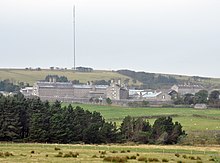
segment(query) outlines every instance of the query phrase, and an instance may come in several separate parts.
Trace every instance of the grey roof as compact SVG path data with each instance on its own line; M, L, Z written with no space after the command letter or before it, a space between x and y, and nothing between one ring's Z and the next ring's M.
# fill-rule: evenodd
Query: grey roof
M109 86L107 85L84 85L86 84L82 85L83 84L79 85L81 84L75 85L77 84L73 84L70 82L37 82L36 85L41 88L67 88L71 89L75 88L82 89L92 89L94 87L97 89L105 89Z
M38 87L43 88L73 88L73 84L69 82L54 82L56 83L48 82L38 82L36 83Z

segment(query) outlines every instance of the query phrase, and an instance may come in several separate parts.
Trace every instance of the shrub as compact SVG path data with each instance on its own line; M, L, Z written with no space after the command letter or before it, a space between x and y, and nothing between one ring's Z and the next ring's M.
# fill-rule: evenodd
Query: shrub
M189 158L185 155L181 156L185 159Z
M158 162L160 161L156 158L148 158L148 161L151 162Z
M169 160L164 158L163 157L162 162L169 162Z
M104 161L115 162L122 163L127 162L127 158L125 157L121 157L115 156L117 157L112 157L108 156L110 157L106 157L102 160Z
M4 157L4 153L2 152L0 152L0 157Z
M175 155L176 157L180 157L180 154L176 153Z
M46 154L45 157L48 157L48 154Z
M78 157L79 155L79 153L78 152L74 152L73 154L73 152L69 152L69 153L71 156L72 157Z
M94 155L93 154L92 158L98 158L98 156Z
M4 154L6 157L13 156L13 154L8 152L5 152Z
M100 151L101 154L104 155L106 154L106 151Z
M54 150L62 150L60 148L56 147L55 146Z
M105 158L105 156L104 155L100 155L100 158Z
M135 155L140 156L140 154L138 153Z
M112 151L110 152L112 153L117 153L119 152L114 150Z
M195 160L197 159L193 156L189 156L189 159L194 160Z
M126 151L122 150L121 153L126 153Z
M214 158L210 158L209 161L215 161L215 159Z
M136 159L136 156L134 155L129 158L131 159Z
M130 153L130 150L127 150L128 153Z
M32 149L31 154L34 154L36 152L33 150Z
M198 155L196 159L198 160L202 160L201 159Z
M63 158L64 157L72 157L71 153L68 153L64 154Z
M148 159L145 157L140 157L139 156L138 161L146 161Z
M60 152L56 155L54 156L57 157L62 157L64 155L62 154L64 153Z

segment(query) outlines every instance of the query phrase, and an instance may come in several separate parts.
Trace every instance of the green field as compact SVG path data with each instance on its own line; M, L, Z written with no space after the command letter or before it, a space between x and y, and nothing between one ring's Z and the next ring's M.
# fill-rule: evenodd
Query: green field
M220 130L220 109L213 109L199 110L191 108L131 108L115 106L92 105L86 104L71 104L74 106L80 106L85 109L91 111L96 111L101 113L107 121L117 122L119 124L121 123L124 117L129 115L133 117L154 116L161 116L175 115L173 119L175 121L177 121L181 123L185 131L206 130ZM199 117L194 117L195 114L205 116L201 118ZM154 122L155 118L151 118L148 120L152 123L151 124ZM65 104L63 105L67 105L69 104Z
M121 80L130 79L130 82L132 82L132 79L128 77L122 75L116 72L110 71L103 71L99 70L88 73L79 72L75 72L71 70L65 70L61 71L57 70L43 70L39 71L35 70L15 69L0 69L0 80L8 79L14 82L26 82L32 85L37 81L40 80L44 80L47 75L54 75L65 76L70 80L79 80L80 82L87 83L88 81L103 80L119 79L120 78Z
M107 156L116 157L128 157L135 156L135 159L128 159L128 162L144 162L137 159L144 158L150 159L155 158L162 162L163 158L170 162L176 162L181 161L187 163L216 162L220 162L220 147L204 147L182 146L167 146L145 145L85 145L79 144L75 145L65 144L67 145L59 144L39 144L5 143L0 143L0 163L39 163L54 163L67 162L86 163L92 162L96 163L103 162L103 158L99 157L109 157ZM64 157L64 155L68 156L70 152L79 154L78 158L70 157ZM10 153L14 156L10 156L6 157L4 154L7 152ZM60 151L62 153L62 157L56 157ZM59 149L61 150L55 150L55 148Z

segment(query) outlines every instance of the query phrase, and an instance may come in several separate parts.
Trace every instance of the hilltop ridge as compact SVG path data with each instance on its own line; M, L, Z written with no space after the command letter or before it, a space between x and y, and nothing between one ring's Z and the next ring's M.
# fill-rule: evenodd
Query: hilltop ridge
M131 86L142 86L154 88L158 88L168 87L175 84L193 84L202 85L208 88L216 88L220 87L220 78L214 78L194 76L190 76L174 74L175 75L169 74L152 73L146 72L138 72L130 70L119 70L115 71L101 70L95 70L91 72L74 72L73 70L61 69L63 70L40 69L0 69L0 80L8 79L14 83L21 82L30 83L28 84L33 85L36 81L43 80L48 75L53 75L66 76L70 80L78 80L83 83L87 83L88 81L105 80L107 81L113 79L120 79L124 82L126 82Z

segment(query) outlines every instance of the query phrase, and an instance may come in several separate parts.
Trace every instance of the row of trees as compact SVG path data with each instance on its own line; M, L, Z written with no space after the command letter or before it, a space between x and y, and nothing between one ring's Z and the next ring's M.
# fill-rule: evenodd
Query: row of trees
M0 82L0 91L11 92L19 92L20 88L22 88L30 85L23 82L18 82L18 84L16 85L8 79L5 80L1 81Z
M201 90L194 95L193 94L189 94L189 93L182 96L176 95L178 96L173 97L174 103L175 104L183 104L187 105L196 104L200 103L207 104L212 107L220 107L220 92L216 90L213 91L209 94L207 90Z
M49 82L50 80L54 80L55 78L56 82L68 82L68 78L65 76L52 75L48 75L45 77L45 81Z
M141 143L160 144L172 144L177 143L180 139L182 137L186 135L184 130L182 130L182 128L181 124L177 122L173 123L171 117L161 117L156 120L152 127L148 121L147 122L142 118L136 118L136 119L129 116L128 116L126 117L125 117L121 125L120 130L122 135L122 139L128 141L132 141Z
M139 72L137 72L129 70L118 70L117 72L123 75L133 78L134 81L138 80L139 81L143 83L143 87L147 87L156 88L163 85L168 85L170 86L174 84L177 84L178 82L174 77L161 75L157 75L153 73Z
M61 143L73 143L77 142L94 143L112 143L128 141L133 141L143 143L154 143L169 144L176 143L181 136L185 134L182 130L182 126L178 123L173 123L171 118L160 118L156 120L153 126L141 118L136 119L129 117L125 117L121 126L117 128L116 124L111 122L106 122L99 112L90 112L79 107L73 108L71 105L62 107L60 102L57 101L51 105L48 101L43 102L39 98L27 99L23 97L20 93L12 97L0 95L0 141L17 141L38 142Z

